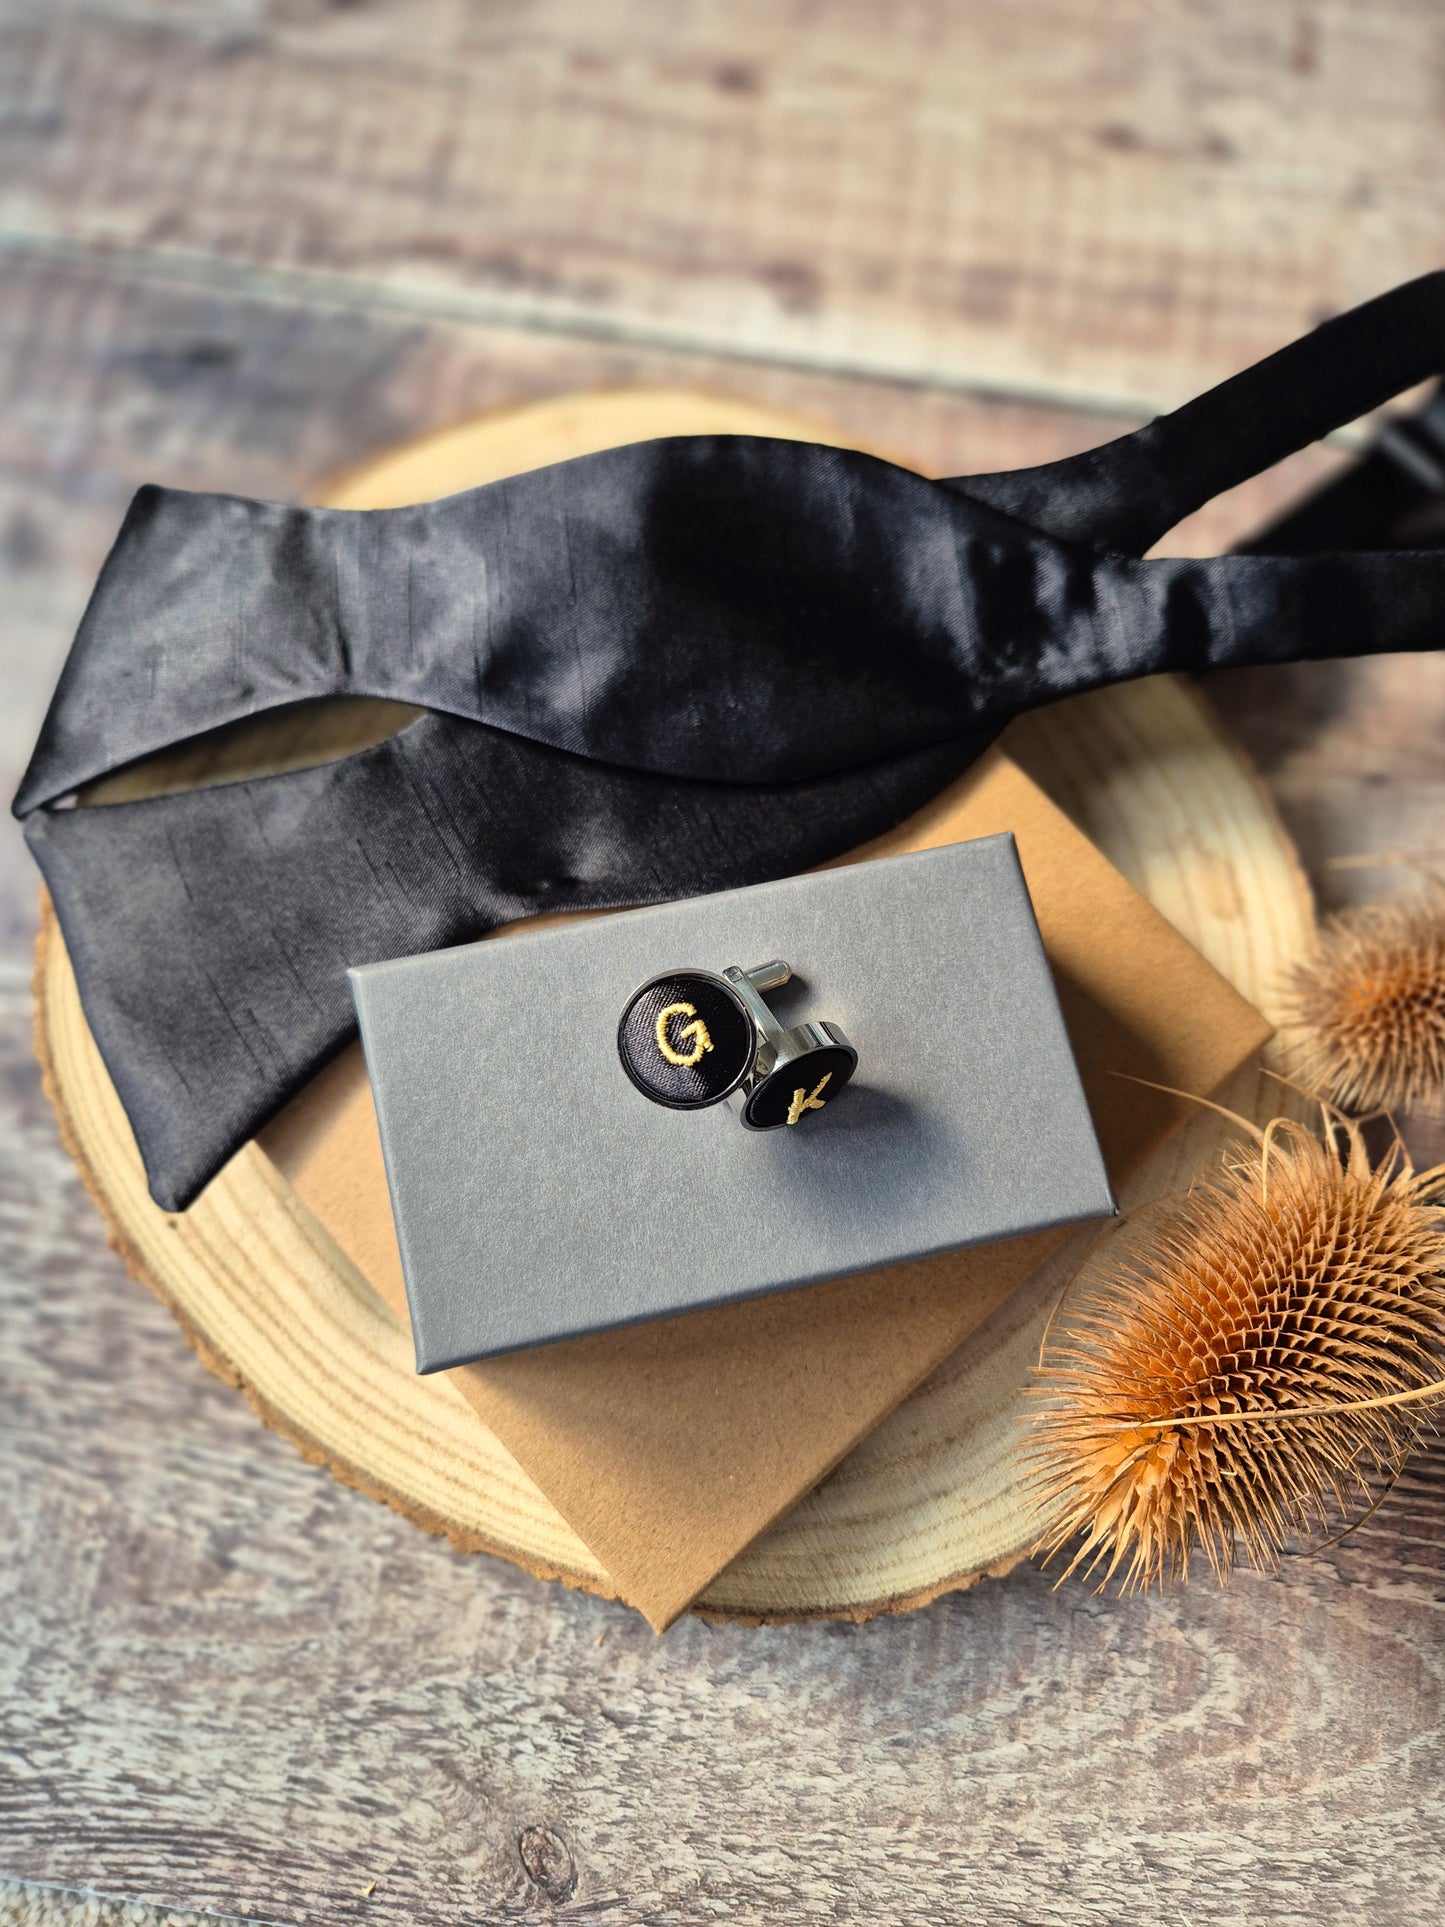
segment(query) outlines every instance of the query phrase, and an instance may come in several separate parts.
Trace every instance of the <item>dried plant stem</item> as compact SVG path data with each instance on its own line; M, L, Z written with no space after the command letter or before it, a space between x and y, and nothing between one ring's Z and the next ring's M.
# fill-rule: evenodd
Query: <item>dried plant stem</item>
M1184 1428L1259 1423L1293 1419L1369 1412L1445 1396L1445 1377L1401 1392L1361 1401L1294 1407L1273 1407L1260 1411L1239 1411L1226 1413L1177 1415L1149 1420L1118 1420L1117 1427L1122 1430Z

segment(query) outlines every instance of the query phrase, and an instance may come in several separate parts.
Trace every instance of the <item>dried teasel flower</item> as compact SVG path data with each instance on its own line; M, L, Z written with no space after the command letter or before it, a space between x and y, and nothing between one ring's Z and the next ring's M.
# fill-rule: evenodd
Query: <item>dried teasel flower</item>
M1423 895L1342 912L1325 925L1315 957L1295 969L1288 990L1288 1024L1295 1034L1298 1077L1348 1111L1363 1113L1437 1104L1445 1087L1445 888L1435 881Z
M1187 1574L1191 1554L1201 1551L1221 1583L1242 1552L1256 1567L1273 1567L1287 1544L1368 1495L1372 1481L1396 1476L1429 1419L1445 1359L1445 1167L1417 1175L1398 1145L1372 1169L1360 1131L1336 1116L1325 1143L1293 1120L1277 1119L1263 1132L1239 1119L1256 1148L1229 1152L1210 1179L1129 1219L1087 1262L1055 1317L1059 1336L1046 1339L1035 1390L1041 1397L1028 1450L1034 1492L1046 1521L1036 1550L1051 1557L1083 1535L1065 1570L1120 1577L1126 1591Z

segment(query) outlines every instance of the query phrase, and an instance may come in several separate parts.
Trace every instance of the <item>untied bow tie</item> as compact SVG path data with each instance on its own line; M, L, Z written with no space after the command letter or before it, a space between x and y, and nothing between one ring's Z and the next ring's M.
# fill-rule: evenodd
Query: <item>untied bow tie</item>
M1170 415L1085 455L1031 470L934 482L854 451L747 437L682 437L612 449L416 507L364 512L291 507L145 486L134 498L73 644L14 807L51 890L91 1028L134 1129L155 1201L178 1210L355 1033L346 967L470 940L528 913L631 905L756 882L822 862L894 825L951 781L1023 710L1140 674L1438 646L1445 554L1349 550L1141 561L1162 533L1213 496L1440 369L1445 348L1445 275L1433 275L1353 311ZM396 698L428 712L382 742L318 767L90 809L63 805L105 773L231 722L343 695Z

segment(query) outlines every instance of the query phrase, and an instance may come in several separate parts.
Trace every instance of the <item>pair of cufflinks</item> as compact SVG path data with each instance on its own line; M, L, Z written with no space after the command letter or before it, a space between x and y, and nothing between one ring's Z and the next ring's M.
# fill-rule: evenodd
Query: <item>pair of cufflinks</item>
M631 995L618 1022L617 1045L622 1067L636 1088L652 1102L674 1110L698 1110L728 1099L745 1127L756 1131L793 1126L825 1107L852 1078L858 1055L837 1025L810 1022L791 1028L781 1027L762 994L787 984L793 972L786 962L774 961L746 970L730 965L721 974L687 967L658 974Z

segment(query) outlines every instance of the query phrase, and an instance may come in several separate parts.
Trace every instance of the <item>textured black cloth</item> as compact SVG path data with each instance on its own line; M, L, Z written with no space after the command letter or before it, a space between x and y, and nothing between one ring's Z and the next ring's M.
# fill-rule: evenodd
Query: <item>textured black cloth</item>
M1137 434L1040 469L934 483L856 452L745 437L675 438L610 450L418 507L369 512L295 508L146 487L134 499L69 655L14 808L51 889L92 1029L136 1133L156 1202L179 1210L355 1030L345 967L468 940L525 913L653 901L787 875L892 826L963 770L1021 710L1142 673L1438 646L1445 554L1353 551L1140 561L1143 550L1196 505L1445 366L1445 275L1438 274L1356 310ZM431 712L383 743L322 767L98 809L57 807L96 776L219 725L323 696L398 697Z

